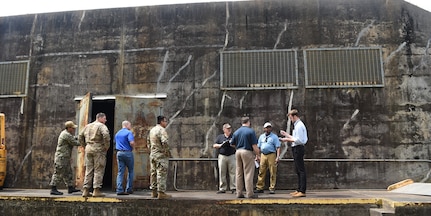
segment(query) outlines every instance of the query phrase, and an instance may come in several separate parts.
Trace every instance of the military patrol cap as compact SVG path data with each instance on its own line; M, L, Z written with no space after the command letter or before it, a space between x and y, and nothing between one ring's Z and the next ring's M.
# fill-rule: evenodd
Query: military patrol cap
M72 121L69 121L65 122L65 127L68 128L77 128L77 124L76 126Z

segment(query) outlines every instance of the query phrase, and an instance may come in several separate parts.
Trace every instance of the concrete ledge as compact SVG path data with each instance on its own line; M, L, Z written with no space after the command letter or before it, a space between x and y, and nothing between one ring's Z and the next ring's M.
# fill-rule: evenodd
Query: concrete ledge
M213 191L174 191L167 192L174 197L168 200L151 199L149 190L137 191L133 195L118 196L113 192L104 192L108 196L101 198L84 198L78 193L70 195L66 193L61 196L51 196L47 190L7 189L0 192L0 215L38 216L53 215L104 215L108 216L135 215L173 215L177 216L190 215L270 215L278 216L301 215L344 215L355 216L370 215L372 208L382 208L384 204L395 208L396 215L407 215L400 212L416 212L424 211L428 213L428 209L431 209L431 197L391 193L384 190L335 190L311 191L307 192L307 197L299 198L292 198L288 193L292 191L278 191L274 194L265 193L260 195L258 199L242 199L236 198L235 194L217 194ZM411 200L415 200L416 205L411 205ZM384 211L378 209L375 211Z

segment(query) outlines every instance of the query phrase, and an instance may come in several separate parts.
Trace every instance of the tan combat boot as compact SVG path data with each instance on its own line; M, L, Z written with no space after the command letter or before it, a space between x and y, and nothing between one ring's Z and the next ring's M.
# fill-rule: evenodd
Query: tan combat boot
M88 197L89 195L89 189L87 188L83 188L82 198L83 197Z
M157 190L152 190L151 198L157 198L158 196Z
M91 196L96 197L105 197L105 193L104 195L100 190L100 188L94 188L93 195Z
M172 197L172 196L167 194L163 192L158 192L158 197L156 198L161 199L168 199Z

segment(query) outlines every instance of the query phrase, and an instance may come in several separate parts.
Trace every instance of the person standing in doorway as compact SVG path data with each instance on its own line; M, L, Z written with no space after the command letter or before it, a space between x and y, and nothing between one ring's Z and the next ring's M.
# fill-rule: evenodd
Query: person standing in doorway
M133 134L131 131L131 123L127 120L122 122L122 129L117 132L115 136L116 148L117 153L116 154L117 158L118 170L116 186L116 191L117 195L124 195L133 194L134 165L134 159L133 150L135 143ZM125 171L127 167L128 174L126 187L126 191L124 191L123 184L123 179Z
M250 128L251 125L249 117L242 117L241 120L242 126L233 134L231 144L236 145L236 182L237 198L244 198L243 190L245 185L246 195L247 198L257 198L258 194L254 194L253 187L253 182L255 167L255 160L260 160L259 154L259 150L257 146L258 141L254 130Z
M95 121L85 126L85 128L80 132L79 137L79 141L82 146L85 146L85 163L86 167L85 174L82 197L88 197L89 193L90 187L93 187L93 197L101 197L105 196L101 191L105 169L106 163L106 153L109 149L110 145L110 134L108 129L105 124L107 120L105 113L97 113Z
M307 130L304 124L300 119L298 110L292 109L288 114L288 116L293 123L294 127L292 135L289 134L285 131L281 130L280 132L284 137L279 140L284 141L291 142L293 158L294 159L295 171L298 177L298 189L290 194L294 197L306 197L306 174L304 160L305 149L305 145L308 141Z
M157 116L157 125L150 130L148 138L148 143L151 149L150 153L151 173L150 183L151 185L152 193L151 197L161 199L168 199L173 196L166 194L166 184L170 153L170 148L168 144L168 135L165 128L167 127L168 121L166 117L162 116Z
M71 155L73 147L80 145L78 141L75 137L75 131L77 127L72 121L68 121L64 123L65 129L61 132L58 138L57 146L55 154L54 165L54 172L52 176L50 184L51 188L50 195L63 195L63 193L57 190L57 183L64 182L68 188L68 193L70 194L81 190L76 189L73 178L73 174L70 162L71 160Z
M258 143L258 147L261 153L260 156L260 164L259 169L258 180L256 185L256 189L255 193L263 193L264 191L265 182L267 170L269 167L270 177L270 183L269 188L270 194L274 194L275 190L277 170L277 165L279 160L280 152L280 142L278 136L272 132L272 126L270 122L266 122L263 127L265 132L259 136Z
M213 146L214 148L218 149L218 157L219 179L219 189L217 193L225 193L228 185L230 190L234 193L236 189L235 178L236 173L235 148L230 145L230 141L232 137L232 129L230 124L227 123L223 125L223 134L219 134L216 138L215 143ZM229 175L229 185L227 179L227 175Z

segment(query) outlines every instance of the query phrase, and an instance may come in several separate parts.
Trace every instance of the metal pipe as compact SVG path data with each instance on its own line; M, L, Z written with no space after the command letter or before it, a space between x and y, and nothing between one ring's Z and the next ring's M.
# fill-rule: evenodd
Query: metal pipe
M216 161L219 159L217 158L169 158L169 161Z
M346 159L326 158L322 159L316 158L312 158L314 159L304 159L304 161L321 162L426 162L431 163L431 160L423 159ZM216 161L219 159L217 158L169 158L169 161ZM293 161L293 159L280 159L280 161Z

